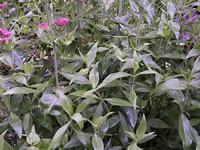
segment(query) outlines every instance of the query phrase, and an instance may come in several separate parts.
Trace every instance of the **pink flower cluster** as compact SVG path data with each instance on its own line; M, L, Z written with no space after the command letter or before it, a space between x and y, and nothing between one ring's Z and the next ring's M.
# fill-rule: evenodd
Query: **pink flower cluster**
M12 35L12 32L8 32L8 31L9 30L0 28L0 42L4 44L8 44L9 39L11 39L8 37Z
M38 26L44 29L48 29L48 23L40 23L42 24L38 24Z
M4 3L0 4L0 9L7 8L7 2L2 2Z
M78 1L83 2L83 0L80 0ZM74 2L74 0L71 0L71 2Z
M57 26L64 27L67 22L68 24L69 19L68 21L68 18L61 18L54 20L54 22ZM40 23L42 24L38 24L38 26L44 29L48 29L48 23Z
M60 19L56 19L54 22L55 24L61 27L64 27L67 22L68 24L68 18L58 18Z

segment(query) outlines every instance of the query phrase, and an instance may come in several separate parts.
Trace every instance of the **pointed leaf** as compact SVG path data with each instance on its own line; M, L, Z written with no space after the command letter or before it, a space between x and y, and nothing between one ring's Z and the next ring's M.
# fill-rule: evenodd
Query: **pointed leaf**
M97 69L98 65L97 63L92 69L89 75L89 80L92 85L92 86L94 90L97 86L99 81L99 73Z
M200 55L196 60L193 66L192 73L194 73L200 70Z
M92 143L94 150L104 150L104 145L102 140L97 134L94 134L93 138L92 136Z
M130 74L123 72L119 72L117 73L113 73L107 76L104 80L98 87L97 89L99 89L106 86L113 81L119 78L130 76Z
M56 144L58 146L60 144L57 144L62 138L67 129L71 122L69 122L57 130L56 134L54 135L53 139L48 148L48 150L51 150Z
M57 90L57 92L59 97L58 98L61 102L62 107L67 114L71 116L73 113L73 105L71 99L69 98L65 95L64 94L61 90Z
M29 88L23 87L15 87L13 88L8 90L4 93L2 94L5 95L19 94L29 94L39 92L37 91Z
M134 144L129 145L127 149L128 150L144 150L142 149L139 147L138 147L136 143L132 143Z
M96 42L92 47L88 53L87 56L87 64L89 68L94 61L96 57L97 52L97 48L98 42Z
M146 131L146 119L144 114L143 113L143 117L136 131L136 133L137 137L141 138L145 133Z
M174 5L170 0L167 4L167 10L171 18L172 20L175 14L176 9Z
M105 98L107 99L103 99L105 100L111 104L117 106L131 106L133 105L129 102L122 99L116 98Z
M17 134L20 139L21 139L22 135L22 123L20 119L15 113L11 112L8 120L10 124Z

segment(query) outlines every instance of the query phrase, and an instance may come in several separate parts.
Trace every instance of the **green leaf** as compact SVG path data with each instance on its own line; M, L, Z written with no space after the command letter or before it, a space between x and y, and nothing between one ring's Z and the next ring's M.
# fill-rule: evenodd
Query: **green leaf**
M94 90L97 86L99 81L99 73L97 69L98 65L97 63L92 69L89 75L89 80Z
M132 105L134 109L135 111L137 106L136 104L137 100L137 96L133 88L133 86L131 90L129 93L129 99L132 104Z
M121 61L123 61L123 53L122 52L116 45L112 44L112 46L115 52L115 55L117 58L118 59Z
M144 114L143 113L143 117L136 131L136 134L138 138L142 138L146 131L146 119Z
M78 138L83 145L88 145L86 144L90 143L90 139L87 134L83 132L79 132L77 131L76 133Z
M88 53L87 54L87 65L89 68L94 61L96 57L97 52L97 48L98 42L96 42L92 47Z
M193 66L192 73L194 73L200 70L200 55L196 60Z
M34 72L34 66L32 64L28 63L24 64L23 65L23 69L26 74L30 74Z
M83 127L83 121L85 120L80 113L75 113L70 117L77 122L81 130Z
M35 126L33 126L31 132L27 137L26 140L28 144L32 145L36 145L40 142L40 138L38 134L36 134L35 130Z
M105 31L110 32L110 30L105 26L101 24L97 24L96 27L100 29L101 31Z
M27 150L38 150L40 149L34 146L30 146L32 147L28 147Z
M85 108L89 106L89 104L93 102L94 101L96 100L89 98L84 100L78 105L78 106L76 110L76 113L78 113L82 112Z
M26 113L24 116L23 121L23 128L26 133L30 133L28 132L31 131L31 129L33 121L30 113Z
M27 86L27 80L23 75L17 74L18 75L14 75L13 79L14 77L14 81L15 80L19 83L21 83Z
M75 78L74 79L75 75L75 74L61 73L60 74L69 80L72 80L73 78L73 82L79 84L83 85L82 84L84 85L85 84L90 84L90 83L87 78L83 76L79 76Z
M159 76L162 77L159 73L153 70L146 70L144 71L139 73L135 75L135 77L141 75L143 75L154 74Z
M189 132L189 122L186 117L182 114L179 121L178 127L180 136L182 140L182 142L184 146L184 147L188 147L192 144L192 140Z
M200 53L197 49L193 48L194 49L191 49L186 57L186 59L188 59L192 57L198 56Z
M129 102L119 98L105 98L107 99L103 99L105 100L111 104L117 106L131 106L133 105Z
M46 110L46 113L49 113L53 107L54 106L60 106L61 105L60 102L56 96L52 94L43 94L43 95L40 99L39 103L42 108Z
M179 36L180 32L179 34L180 26L178 23L174 22L170 22L171 29L172 29L177 39L179 39Z
M125 131L125 132L128 136L128 137L132 139L133 142L136 142L137 141L137 137L136 134L128 131Z
M22 123L20 119L15 113L11 112L8 120L10 124L17 134L20 139L21 139L22 135Z
M4 140L5 142L4 137L7 131L6 129L0 136L0 150L4 150L5 149L4 146Z
M192 144L192 140L193 141L196 143L200 142L200 138L197 131L191 126L189 120L183 115L185 114L181 114L181 116L179 122L178 129L179 127L179 133L182 140L183 146L187 148L188 147Z
M101 116L99 117L94 120L94 125L95 123L97 127L100 127L102 125L103 121L105 121L109 115L113 114L115 112L110 112L106 114L107 115Z
M164 128L170 128L165 122L159 119L153 118L152 118L148 120L148 123L150 127L163 129Z
M196 146L196 150L200 150L200 143L198 142Z
M144 143L152 139L158 135L154 134L154 132L150 132L152 133L144 134L142 138L142 139L139 140L138 143Z
M13 88L8 90L4 93L2 94L5 95L20 94L26 94L37 93L38 91L28 88L24 87L15 87Z
M66 113L70 116L73 114L74 110L73 109L73 105L71 99L69 98L65 95L64 94L61 90L57 90L58 96L59 96L58 99L59 101L60 99L62 107Z
M183 54L176 54L171 53L167 54L164 54L159 56L160 58L164 58L175 59L180 59L185 60L186 58L187 57Z
M175 14L176 9L174 5L170 0L167 4L167 10L171 18L172 20Z
M136 143L132 143L134 144L129 145L127 149L128 150L144 150L137 146L137 143Z
M58 145L59 146L58 142L62 139L63 136L71 122L69 122L57 130L56 134L54 135L53 139L48 148L48 150L50 150L54 147L55 149ZM55 146L56 144L56 147Z
M94 150L104 150L104 145L102 139L96 134L94 134L92 138L92 143Z
M133 12L139 13L139 8L137 4L137 3L132 0L129 0L130 5Z
M85 77L83 76L88 74L88 68L85 69L81 69L78 73L75 73L71 80L69 85L71 85L74 81L80 79L78 78Z
M158 34L164 35L163 34L163 27L166 20L165 14L163 13L162 12L161 19L161 20L159 24L159 27L158 31L159 29Z
M183 90L187 88L187 85L179 80L180 79L170 79L166 81L157 88L160 88L160 90Z
M101 84L99 85L97 89L99 89L108 85L113 81L119 78L130 76L130 74L123 72L119 72L117 73L113 73L107 76Z

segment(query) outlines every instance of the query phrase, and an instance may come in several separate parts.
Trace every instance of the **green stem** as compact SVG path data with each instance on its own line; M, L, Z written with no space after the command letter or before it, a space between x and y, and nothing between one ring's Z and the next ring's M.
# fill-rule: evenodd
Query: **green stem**
M59 85L58 74L58 63L56 55L56 44L53 42L55 41L52 42L53 46L54 58L54 69L56 81L56 88L59 89ZM50 29L50 34L53 40L54 40L53 31L51 24L50 18L49 15L49 5L48 0L46 0L46 9L47 19L48 25Z
M0 20L3 28L5 29L6 28L5 25L3 18L0 13Z
M119 0L120 3L118 15L121 19L123 9L123 5L122 0ZM120 23L118 26L117 36L120 36ZM120 45L120 39L118 38L117 46L119 47Z
M77 11L78 25L79 32L81 32L81 28L80 15L80 5L81 5L79 0L78 1L78 6ZM80 35L79 42L79 48L81 52L82 50L82 46L83 48L82 43L82 38Z

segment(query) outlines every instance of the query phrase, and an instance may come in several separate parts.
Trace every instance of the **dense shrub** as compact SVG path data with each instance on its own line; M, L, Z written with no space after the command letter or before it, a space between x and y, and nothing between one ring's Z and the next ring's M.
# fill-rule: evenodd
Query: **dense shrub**
M0 150L42 150L61 149L100 150L121 150L125 149L132 150L165 150L174 149L181 150L200 149L200 139L199 135L200 129L200 119L199 115L200 103L200 73L199 16L200 2L196 0L63 0L22 0L6 1L0 0L0 13L1 17L0 34L0 110L1 114L0 121Z

